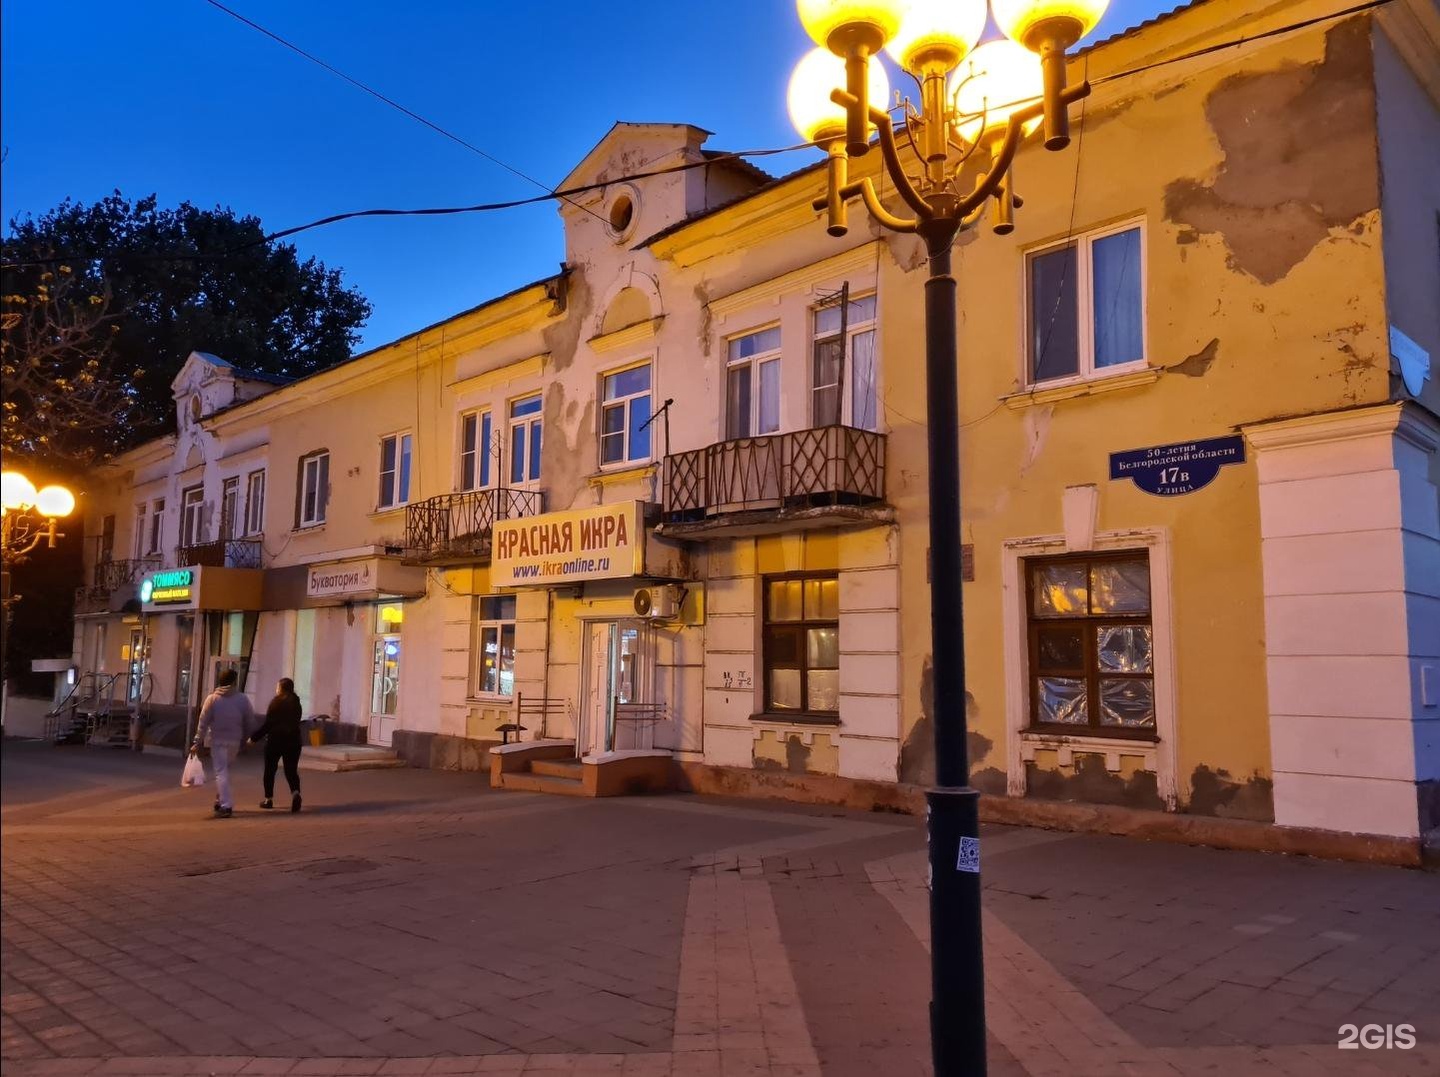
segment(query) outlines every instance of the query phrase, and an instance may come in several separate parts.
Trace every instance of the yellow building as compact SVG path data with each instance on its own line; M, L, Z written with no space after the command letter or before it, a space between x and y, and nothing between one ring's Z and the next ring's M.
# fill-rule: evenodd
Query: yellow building
M682 125L617 124L561 186L604 185L560 208L566 235L564 271L292 386L266 386L199 354L176 381L180 434L132 451L90 495L87 525L111 551L94 579L104 611L78 618L77 664L119 670L125 581L195 564L198 583L174 615L149 602L130 655L149 655L149 708L183 710L214 670L177 643L206 620L204 653L253 668L247 691L293 674L308 708L422 766L495 767L503 785L642 783L658 774L695 788L903 806L932 775L920 241L861 228L832 241L810 205L825 183L818 167L777 179L704 148L707 133ZM1440 393L1428 364L1440 348L1440 15L1424 0L1283 30L1330 13L1331 3L1205 0L1086 50L1072 62L1094 85L1063 154L1022 147L1014 179L1025 203L1011 235L967 232L957 245L970 745L975 782L996 814L1059 820L1072 802L1388 839L1371 848L1408 849L1440 821ZM210 567L248 534L259 558L245 608ZM128 541L143 564L113 568ZM209 568L174 548L212 549Z

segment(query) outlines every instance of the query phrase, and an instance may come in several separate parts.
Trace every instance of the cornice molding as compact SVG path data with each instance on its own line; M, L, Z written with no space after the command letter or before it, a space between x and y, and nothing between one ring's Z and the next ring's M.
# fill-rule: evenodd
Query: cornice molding
M482 391L504 383L528 376L537 376L543 373L544 367L550 356L548 351L527 358L507 363L499 367L462 378L458 378L446 384L447 389L468 393Z
M1344 411L1330 412L1255 424L1242 424L1239 429L1254 448L1265 450L1347 441L1395 434L1404 421L1405 404L1393 403ZM1415 435L1421 432L1418 423L1406 423L1406 433L1413 427Z
M710 300L707 306L713 318L722 319L733 313L783 295L805 290L820 282L867 269L873 274L879 246L879 240L871 240L849 250L809 264L730 294Z
M665 317L663 314L607 334L598 335L589 339L586 344L594 353L601 354L611 352L633 345L652 340L657 336Z

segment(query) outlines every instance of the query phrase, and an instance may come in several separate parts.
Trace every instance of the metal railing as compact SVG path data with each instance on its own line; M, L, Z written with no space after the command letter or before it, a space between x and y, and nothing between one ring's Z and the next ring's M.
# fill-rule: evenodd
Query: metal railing
M406 507L404 547L408 556L418 560L483 557L489 556L493 527L498 521L537 515L545 511L542 491L502 488L439 495Z
M115 560L99 560L93 566L92 588L107 595L123 586L136 583L149 573L159 570L162 566L162 558L150 557Z
M730 440L666 457L663 517L669 523L691 522L726 513L767 509L800 509L827 506L872 504L884 500L885 436L880 433L837 425L780 434Z
M263 545L261 537L253 536L245 538L217 540L210 542L177 546L175 563L177 567L192 566L226 568L246 568L257 569L262 567Z

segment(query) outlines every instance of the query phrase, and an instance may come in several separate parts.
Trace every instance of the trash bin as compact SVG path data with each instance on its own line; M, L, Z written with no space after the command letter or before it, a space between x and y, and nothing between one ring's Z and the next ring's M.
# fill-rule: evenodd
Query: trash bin
M304 724L308 732L308 742L310 746L317 747L325 745L325 737L322 719L316 719L308 720Z

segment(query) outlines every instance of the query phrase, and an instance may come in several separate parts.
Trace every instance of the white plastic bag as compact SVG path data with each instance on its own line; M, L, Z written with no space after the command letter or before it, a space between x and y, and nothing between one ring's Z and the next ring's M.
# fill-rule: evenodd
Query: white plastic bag
M187 757L182 774L181 787L195 787L204 786L206 779L203 765L197 754L191 753Z

